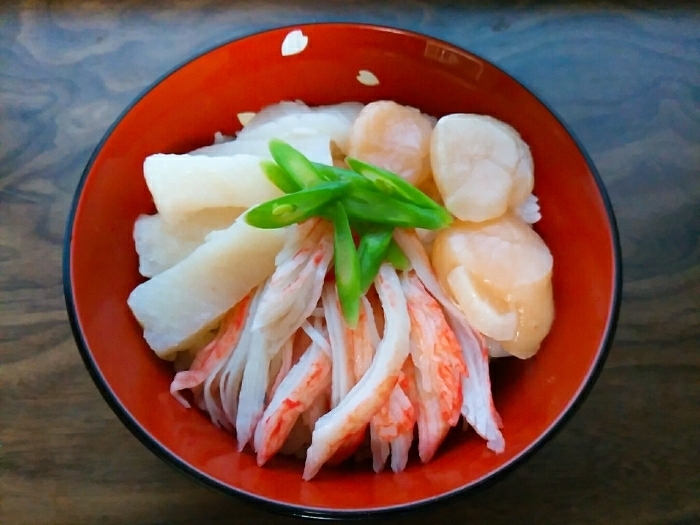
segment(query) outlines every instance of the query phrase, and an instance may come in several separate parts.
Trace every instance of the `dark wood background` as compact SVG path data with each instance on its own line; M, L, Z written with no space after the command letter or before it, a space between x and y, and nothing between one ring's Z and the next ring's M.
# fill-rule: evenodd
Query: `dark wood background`
M123 427L99 395L79 359L64 309L61 268L62 237L72 194L92 149L117 115L143 89L165 71L211 45L263 28L310 21L345 20L387 24L438 36L486 57L530 86L564 118L588 149L608 188L619 223L624 259L624 295L617 334L607 365L587 402L562 433L507 479L480 494L386 523L459 522L498 524L700 524L700 10L697 5L574 3L460 4L447 0L257 0L222 2L192 1L97 1L29 2L0 3L0 521L1 525L103 523L136 524L239 523L292 523L292 519L264 513L252 506L201 487L155 458Z

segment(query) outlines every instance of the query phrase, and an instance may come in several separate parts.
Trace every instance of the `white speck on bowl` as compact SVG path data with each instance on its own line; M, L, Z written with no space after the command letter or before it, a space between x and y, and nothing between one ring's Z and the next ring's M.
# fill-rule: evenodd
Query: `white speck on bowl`
M253 112L242 112L237 114L237 117L239 121L242 126L246 126L255 115L257 113Z
M379 84L378 78L371 72L367 70L360 70L356 78L361 83L367 86L375 86Z
M289 56L301 53L308 45L308 37L300 30L294 30L286 35L281 47L281 52L282 56Z

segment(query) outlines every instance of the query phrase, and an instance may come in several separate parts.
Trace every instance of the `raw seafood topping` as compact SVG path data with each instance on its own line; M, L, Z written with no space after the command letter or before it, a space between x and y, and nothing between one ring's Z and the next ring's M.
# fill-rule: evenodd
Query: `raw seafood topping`
M415 440L418 462L431 461L450 430L462 424L475 430L494 454L506 447L491 390L489 356L531 357L538 351L554 320L551 252L532 226L541 216L534 190L534 163L528 146L513 127L486 115L452 114L438 119L388 100L369 104L349 103L311 108L300 102L280 102L240 121L245 127L234 137L217 133L214 143L184 155L156 154L144 159L144 175L159 213L138 218L133 231L141 274L147 279L130 294L128 304L144 330L145 340L160 358L174 361L176 372L169 391L187 409L193 405L206 412L214 425L236 436L239 450L252 449L261 467L277 454L294 455L305 460L302 478L313 479L324 465L335 466L351 458L370 460L376 473L388 466L396 473L408 467Z

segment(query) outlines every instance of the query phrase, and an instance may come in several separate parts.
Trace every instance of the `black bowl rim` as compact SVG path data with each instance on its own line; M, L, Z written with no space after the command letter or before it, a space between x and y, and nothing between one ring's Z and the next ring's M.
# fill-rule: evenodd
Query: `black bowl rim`
M141 443L167 464L181 471L196 481L225 494L263 505L267 510L298 517L335 520L344 519L365 519L388 515L395 515L424 508L481 490L492 485L520 466L559 432L578 410L592 389L603 368L611 347L619 315L622 291L622 259L618 228L611 202L604 184L592 160L576 136L559 115L534 92L500 67L472 52L438 38L402 28L376 24L334 21L295 24L269 28L249 33L212 46L185 60L161 76L139 94L123 111L105 133L93 152L81 176L73 197L63 241L63 283L65 300L72 331L84 364L102 396L121 421ZM377 508L341 510L305 507L271 500L224 484L194 468L162 446L132 416L106 384L93 359L77 318L71 280L71 251L73 226L84 185L95 161L105 143L127 114L158 85L168 77L204 55L243 39L276 31L333 25L346 27L350 26L429 39L463 53L467 53L508 76L536 99L553 116L569 135L584 158L592 174L608 218L614 257L614 287L610 314L603 338L592 366L577 393L562 413L538 439L503 466L473 483L440 495L409 503Z

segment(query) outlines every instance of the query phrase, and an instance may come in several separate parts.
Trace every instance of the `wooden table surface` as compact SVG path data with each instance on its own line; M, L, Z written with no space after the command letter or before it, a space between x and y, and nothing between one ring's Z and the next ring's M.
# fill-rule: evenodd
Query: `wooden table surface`
M74 189L91 152L106 129L131 100L162 73L208 46L263 28L310 21L342 20L380 23L415 30L451 41L496 63L539 93L571 126L593 158L608 189L619 224L624 260L624 294L617 333L608 362L588 401L562 432L515 473L482 493L386 523L459 522L498 524L700 524L700 10L691 3L658 10L652 3L642 9L608 4L500 4L459 5L449 0L243 0L235 2L150 1L18 2L0 5L0 517L1 525L105 523L136 524L242 523L293 523L293 519L263 512L252 505L203 488L157 459L128 432L108 408L82 365L69 328L63 300L61 261L64 226Z

